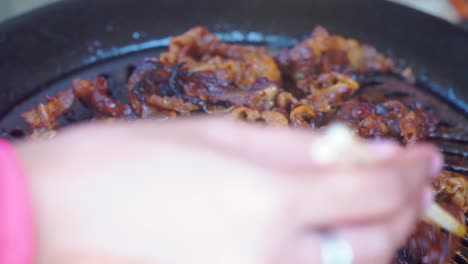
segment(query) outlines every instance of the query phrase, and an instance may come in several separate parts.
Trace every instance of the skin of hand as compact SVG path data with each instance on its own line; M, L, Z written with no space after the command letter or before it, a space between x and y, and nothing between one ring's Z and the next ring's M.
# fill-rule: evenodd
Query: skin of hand
M423 210L431 202L431 192L427 185L437 175L442 165L442 157L434 148L424 145L416 145L406 149L389 142L368 142L365 147L375 155L376 163L365 167L345 166L320 166L314 163L309 154L310 145L321 141L322 134L315 132L290 129L266 128L212 119L191 119L165 123L138 121L131 124L118 122L83 125L63 130L52 140L19 143L16 147L27 174L34 208L37 233L37 264L153 263L174 264L269 264L292 263L299 264L320 263L320 231L326 228L338 233L352 245L356 258L354 263L383 263L390 259L411 233Z

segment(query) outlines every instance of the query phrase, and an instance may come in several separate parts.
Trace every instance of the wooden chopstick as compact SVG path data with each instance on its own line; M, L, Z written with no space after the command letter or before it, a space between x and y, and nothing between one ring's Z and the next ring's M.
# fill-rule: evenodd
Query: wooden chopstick
M360 139L347 127L341 124L333 124L328 127L323 139L318 143L313 144L310 151L314 161L322 164L339 165L345 165L368 164L373 162L374 160L373 156L365 149L363 144L360 143ZM434 201L428 208L424 214L423 219L425 222L436 225L457 236L464 237L466 233L466 226L458 220Z
M438 226L455 235L459 237L464 237L466 234L466 226L459 222L456 218L435 202L433 202L426 210L423 219L425 222L433 224Z

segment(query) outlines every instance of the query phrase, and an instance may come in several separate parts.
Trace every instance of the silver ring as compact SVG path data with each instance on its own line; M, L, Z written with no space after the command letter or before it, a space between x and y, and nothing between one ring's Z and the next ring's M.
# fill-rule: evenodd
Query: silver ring
M328 232L321 235L321 244L322 264L354 264L354 253L351 245L345 240L341 237L334 233Z

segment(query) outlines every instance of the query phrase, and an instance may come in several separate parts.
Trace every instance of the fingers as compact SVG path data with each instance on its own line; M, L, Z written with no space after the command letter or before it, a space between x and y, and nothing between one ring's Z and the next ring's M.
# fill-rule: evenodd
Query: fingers
M317 230L300 232L294 235L281 246L279 250L275 252L268 263L274 264L287 263L305 264L314 263L322 263L322 259L323 255L322 248L327 239L327 234L344 241L352 250L352 254L354 257L354 263L360 264L389 263L392 257L404 243L413 230L419 216L419 205L416 201L406 205L400 213L389 218L383 221L362 225L343 226L335 228L332 233L323 233Z
M305 170L310 170L314 165L308 153L312 142L317 139L319 134L313 131L279 128L269 128L244 124L240 123L215 120L219 122L207 122L208 125L202 127L201 136L214 145L220 148L221 150L254 162L261 165L272 168L290 171Z
M205 147L217 148L222 152L266 167L289 172L300 171L309 171L316 167L310 153L310 149L314 142L322 140L321 133L309 130L274 128L268 128L210 118L198 118L200 119L182 120L169 123L159 123L155 125L154 122L144 121L135 121L130 125L124 122L102 123L95 123L78 127L72 130L65 130L68 138L79 138L79 141L91 146L98 142L102 145L106 142L114 147L117 142L121 144L130 140L134 142L141 142L146 146L151 143L155 144L159 141L174 142L174 144L196 144ZM394 154L401 149L398 145L386 142L368 144L369 151L377 158L385 159ZM62 138L59 134L58 138Z
M235 159L242 159L271 170L281 171L284 177L279 183L288 194L284 215L301 225L305 223L313 225L352 223L372 219L384 218L399 210L409 200L420 199L421 188L441 166L440 156L432 148L425 146L415 146L408 150L399 147L395 144L383 143L366 144L377 160L376 164L367 167L353 168L319 168L309 159L309 148L313 141L320 140L321 136L315 132L283 129L269 129L219 120L207 119L205 120L186 120L172 124L156 126L147 122L137 123L135 127L125 126L125 134L143 141L140 145L146 148L153 138L163 141L170 140L179 144L200 144L204 147L216 148L222 155L233 155Z
M433 150L424 146L418 147L406 150L401 150L396 156L391 159L380 162L371 167L361 168L346 168L322 170L310 173L319 174L314 177L289 177L285 182L289 198L284 215L291 221L295 221L297 226L304 225L317 226L344 224L383 219L398 212L409 202L423 199L423 189L434 174L431 162L434 158Z
M205 148L214 148L226 155L230 155L238 159L247 160L266 167L284 170L310 170L313 166L309 156L309 147L318 134L312 131L289 129L269 128L212 118L194 118L189 120L178 120L168 123L156 123L146 120L136 121L129 124L121 121L109 123L93 123L76 127L72 130L65 129L56 139L61 139L65 135L67 140L74 139L81 141L86 145L94 146L98 141L100 145L107 144L113 146L117 143L127 146L130 141L146 147L152 144L157 144L162 141L180 145L196 145Z
M403 245L414 229L420 214L419 205L415 203L404 209L398 214L386 222L367 225L363 225L351 227L345 227L337 229L337 234L350 243L355 255L355 263L388 263L391 258Z
M323 133L312 130L308 130L277 128L269 128L234 122L212 119L207 119L196 122L185 122L183 130L196 135L204 140L208 145L220 148L223 151L267 167L284 170L289 172L306 171L311 171L311 169L316 169L319 164L315 163L313 158L310 154L310 148L324 140ZM388 141L370 141L364 146L372 155L376 161L388 159L397 156L402 149L398 144ZM442 167L442 156L436 152L434 148L427 146L420 146L417 150L425 155L431 155L431 174L437 175Z
M397 212L410 200L423 200L422 188L436 176L442 167L442 159L440 154L432 147L425 145L414 146L406 150L388 142L370 143L366 146L375 158L376 162L373 166L354 168L318 168L308 156L308 149L314 141L321 141L321 134L279 129L262 130L262 128L229 123L223 124L219 123L212 126L207 136L223 147L230 150L234 149L238 154L258 164L262 161L270 164L270 167L282 167L287 172L285 176L291 181L284 185L289 187L290 197L290 205L286 206L285 215L291 219L296 219L298 225L305 223L315 225L352 223L384 218ZM299 177L301 169L307 169L304 177Z
M192 132L203 138L209 143L219 148L223 151L229 153L267 167L290 172L306 171L310 172L312 169L316 169L319 164L314 161L310 154L310 148L317 144L320 144L324 137L322 133L315 130L309 130L277 128L269 128L247 124L218 120L206 119L204 125L196 127L195 124L193 129L186 129ZM378 143L373 142L366 146L376 159L381 160L387 159L395 155L402 149L398 144L383 141Z

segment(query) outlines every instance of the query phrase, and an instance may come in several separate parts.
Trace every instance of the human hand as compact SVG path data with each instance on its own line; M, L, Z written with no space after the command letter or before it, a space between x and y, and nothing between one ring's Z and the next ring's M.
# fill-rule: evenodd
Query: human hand
M321 135L315 132L280 129L268 129L217 120L204 119L176 121L172 123L156 124L148 122L93 124L62 131L54 140L19 144L18 150L28 175L35 210L38 233L38 263L95 263L232 264L321 263L320 242L322 229L333 230L353 246L356 263L384 263L400 247L411 232L425 205L431 201L430 190L425 187L441 168L441 157L432 147L416 145L408 150L387 142L369 143L365 146L376 155L376 163L365 167L341 166L320 166L312 161L309 152L310 145L321 140Z

